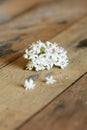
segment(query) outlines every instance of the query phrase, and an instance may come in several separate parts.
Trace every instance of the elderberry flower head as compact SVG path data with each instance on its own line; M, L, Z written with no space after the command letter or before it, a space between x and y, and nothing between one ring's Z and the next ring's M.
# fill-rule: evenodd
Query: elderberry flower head
M68 64L68 59L67 52L64 48L60 47L59 47L57 43L52 43L48 41L46 42L45 43L39 40L40 41L36 41L38 42L32 44L29 48L30 49L26 49L25 51L24 58L30 61L29 62L27 65L27 69L31 70L35 69L36 71L43 70L47 69L48 70L52 68L53 66L57 66L61 68L62 69L64 69Z

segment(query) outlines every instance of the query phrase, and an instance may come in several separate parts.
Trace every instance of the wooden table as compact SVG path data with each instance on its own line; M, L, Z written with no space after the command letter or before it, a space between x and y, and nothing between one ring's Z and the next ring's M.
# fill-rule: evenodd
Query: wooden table
M73 1L67 0L31 0L0 0L0 130L87 130L87 0L71 0ZM25 68L27 61L23 58L24 50L30 46L32 42L39 40L46 41L48 40L52 42L57 42L61 46L65 48L68 52L69 59L69 63L68 67L63 70L55 67L49 70L50 71L46 70L38 73L39 72L25 70ZM30 76L34 76L39 75L36 81L36 87L34 90L26 91L23 86L25 79ZM47 85L43 82L45 75L50 73L54 76L57 81L54 85Z

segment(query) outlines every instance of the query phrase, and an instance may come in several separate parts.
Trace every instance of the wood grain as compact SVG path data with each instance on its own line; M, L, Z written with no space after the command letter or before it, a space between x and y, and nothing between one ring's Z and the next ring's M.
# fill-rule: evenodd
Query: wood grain
M48 25L31 28L33 29L31 31L30 29L22 33L22 30L20 35L20 33L17 33L13 35L15 36L11 35L10 34L10 39L7 40L0 43L0 68L4 67L5 66L13 61L24 54L24 50L29 47L29 46L31 43L40 39L43 41L45 41L53 37L58 33L59 33L63 30L69 26L69 24L64 24L64 25L62 24L60 25L54 24L48 26L46 26Z
M26 65L26 61L22 58L17 59L16 61L1 69L0 70L0 76L1 74L0 83L0 129L7 130L11 130L17 127L23 123L24 121L28 119L34 114L42 108L67 88L74 82L82 75L87 71L87 49L85 45L84 47L83 40L87 38L86 37L87 31L86 24L87 26L87 17L85 17L75 24L52 39L50 40L53 41L59 42L59 45L64 47L64 48L68 50L69 58L69 66L64 70L62 70L58 68L54 68L49 71L45 71L41 72L38 78L39 79L35 81L36 85L37 86L35 90L27 91L23 88L24 80L26 78L29 76L37 74L33 71L27 71L23 69ZM52 73L57 81L56 83L51 86L49 85L47 86L43 81L44 78L47 73ZM83 46L80 45L83 44Z
M80 79L75 83L67 90L62 93L61 95L56 97L55 100L54 100L43 109L30 119L28 120L18 128L14 130L17 130L50 130L58 130L56 129L63 130L86 130L87 128L87 72L84 76L80 77Z
M38 6L31 11L26 12L28 13L23 14L20 16L11 21L10 22L0 26L0 64L0 68L4 67L5 66L11 62L18 58L24 53L24 49L26 48L33 42L40 39L44 41L49 40L56 35L73 24L77 21L83 17L87 14L87 10L86 5L87 7L87 1L85 0L83 2L80 0L78 5L78 0L76 1L72 1L72 3L68 0L61 1L57 0L59 1L54 0L56 1L47 2ZM16 0L15 2L17 2ZM48 9L49 7L49 11Z
M38 0L32 0L34 1L26 0L22 0L22 3L21 0L14 0L16 1L12 0L7 0L9 1L3 2L5 3L1 5L0 8L0 24L4 23L10 20L19 15L27 10L31 9L37 4L43 3L47 1L45 0L40 0L42 1Z

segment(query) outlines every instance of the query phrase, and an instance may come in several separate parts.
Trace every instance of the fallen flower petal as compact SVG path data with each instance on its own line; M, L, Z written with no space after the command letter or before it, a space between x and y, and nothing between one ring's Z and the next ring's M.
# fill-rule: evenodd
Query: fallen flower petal
M27 80L26 78L24 86L26 90L34 89L35 87L34 81L31 79L30 78L28 82L28 78Z
M54 76L47 76L46 79L46 84L52 84L56 82L56 80L52 77Z

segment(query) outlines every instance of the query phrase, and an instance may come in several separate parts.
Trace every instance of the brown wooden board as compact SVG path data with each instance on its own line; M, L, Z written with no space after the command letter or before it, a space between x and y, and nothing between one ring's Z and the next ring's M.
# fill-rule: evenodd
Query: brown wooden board
M15 129L16 130L87 130L87 73L79 79L78 78L77 82L72 85L71 86L70 88L65 91L60 95L56 97L53 101L44 108L30 119L23 123L19 128Z
M0 5L0 24L2 24L11 20L15 18L16 17L17 17L23 13L24 13L29 10L30 10L39 4L42 4L47 1L52 1L50 0L31 0L33 1L27 0L21 0L23 1L19 0L8 0L4 2Z
M70 0L65 0L63 1L57 0L49 2L48 2L49 0L48 1L44 3L37 6L34 9L30 10L16 18L5 24L0 25L0 67L1 69L4 65L5 66L19 57L24 53L25 48L26 48L33 42L40 39L44 41L49 40L56 35L57 35L62 31L67 28L71 25L78 21L87 14L87 1L85 0L79 0L79 4L78 5L78 0L77 1L73 0L71 3ZM19 2L17 1L12 0L12 2L14 1L15 3ZM11 4L8 0L7 2L8 2ZM15 5L13 3L13 6L12 7ZM7 5L9 5L8 3Z
M2 41L0 44L0 68L4 67L5 66L16 59L24 54L24 50L29 47L29 46L31 43L36 41L40 39L43 41L49 40L49 39L53 37L58 33L62 31L64 29L69 26L69 24L63 25L64 24L59 25L55 24L51 24L53 25L48 25L36 27L32 28L32 30L27 30L26 32L26 29L24 33L23 31L23 34L19 34L19 32L17 35L17 33L11 36L10 34L10 39L6 40L7 41ZM22 31L20 32L22 33Z
M52 39L50 39L50 41L54 41L59 43L59 45L63 47L68 51L69 59L69 65L66 69L62 70L58 68L54 68L48 71L47 70L37 73L34 71L30 71L24 70L25 64L26 66L26 61L22 57L18 59L12 63L1 69L0 70L0 129L3 130L11 130L18 127L20 125L26 120L28 119L42 108L67 88L74 82L82 75L87 71L87 38L87 27L86 29L87 23L87 17L85 17L78 22L58 35ZM26 91L23 86L25 78L29 77L27 76L36 76L37 78L35 81L36 85L36 89L30 91ZM53 74L54 78L58 81L54 84L52 85L47 85L43 82L45 75L50 73Z

